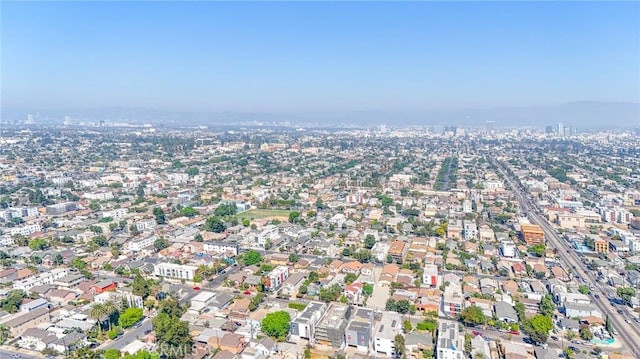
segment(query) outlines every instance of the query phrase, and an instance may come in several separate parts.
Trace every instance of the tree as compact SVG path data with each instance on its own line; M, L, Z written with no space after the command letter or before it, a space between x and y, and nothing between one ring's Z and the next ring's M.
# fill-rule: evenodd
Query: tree
M395 351L399 356L404 358L406 350L405 345L405 339L403 335L401 334L397 334L394 338L394 343Z
M271 313L267 314L263 320L261 325L261 329L263 333L269 336L277 341L281 342L285 340L290 327L290 323L291 319L289 313L285 311L278 311Z
M357 275L353 273L347 273L344 278L344 283L348 285L351 284L357 279Z
M185 207L180 210L180 215L190 218L192 218L199 214L199 212L192 207L188 206L190 207Z
M159 224L165 224L166 222L166 217L164 212L162 208L158 207L155 207L153 210L153 214L155 217L156 223Z
M527 332L532 340L538 343L544 343L547 341L549 333L552 329L553 325L551 317L540 314L536 314L530 319L525 321L523 329Z
M143 311L141 308L137 308L133 307L134 308L128 308L119 316L118 320L118 324L123 328L128 328L132 326L138 322L143 318Z
M316 217L317 213L317 212L313 210L311 210L307 211L307 214L306 214L308 218L311 218Z
M343 293L342 287L338 284L333 284L332 286L326 287L321 288L319 292L319 299L324 302L328 302L337 301Z
M408 333L412 331L413 329L413 327L410 321L409 320L405 320L404 322L403 320L403 329L405 333Z
M72 359L100 359L102 356L102 350L98 350L92 349L88 347L81 347L73 352L71 356Z
M134 278L132 285L132 294L140 296L143 298L149 297L150 293L150 283L139 274L141 273L137 273Z
M298 218L300 217L300 213L296 211L293 211L289 213L288 220L291 223L296 223Z
M555 311L556 307L551 295L550 294L546 294L541 300L540 305L540 313L547 316L552 316Z
M362 290L363 290L364 295L368 297L372 295L373 291L373 287L371 284L367 283L365 283Z
M28 247L32 250L34 251L43 250L49 247L49 243L45 240L41 238L37 238L30 240L28 243Z
M588 327L584 326L580 328L579 333L579 334L582 339L586 341L590 341L594 336L590 329Z
M623 301L628 302L630 301L632 297L635 297L636 293L634 289L630 287L618 287L616 291L617 294Z
M483 310L476 306L469 306L463 310L460 314L460 319L467 325L475 326L485 324L487 320L486 316L485 316Z
M59 253L58 252L54 258L53 263L55 265L60 265L64 263L64 259L62 255Z
M578 287L578 291L582 294L587 295L590 291L589 287L586 285L583 284Z
M189 325L187 321L180 320L182 310L173 313L173 310L165 311L168 307L162 307L160 313L152 320L152 324L159 347L163 349L169 359L177 359L182 358L191 353L193 343L193 339L190 334Z
M372 234L367 234L365 238L364 245L365 248L368 249L372 249L376 242L375 236L371 235Z
M104 305L105 304L99 303L94 303L89 310L88 316L92 319L96 320L97 328L98 326L98 331L101 332L101 324L104 319L107 315L106 309Z
M537 257L541 257L545 256L546 250L546 249L545 245L541 244L537 244L533 245L528 248L528 252L533 254Z
M154 242L154 248L159 251L163 249L168 247L169 244L167 240L163 237L158 237Z
M203 242L204 240L204 239L201 233L196 233L196 235L194 235L194 240L197 242Z
M298 262L299 260L299 256L295 253L291 253L289 256L289 262L294 263Z
M259 264L262 260L260 253L254 250L251 250L244 254L243 258L246 265L255 265Z
M9 337L10 336L10 332L9 328L5 325L4 324L0 324L0 345L4 345L4 344Z
M11 290L4 299L0 300L0 309L12 314L17 312L20 308L23 299L27 297L27 295L24 291L20 290Z
M106 349L104 353L104 359L117 359L121 357L121 354L119 350L115 349Z
M219 218L215 216L210 216L212 217L207 218L206 222L204 226L204 229L211 232L220 233L224 232L226 229L226 227L223 221Z

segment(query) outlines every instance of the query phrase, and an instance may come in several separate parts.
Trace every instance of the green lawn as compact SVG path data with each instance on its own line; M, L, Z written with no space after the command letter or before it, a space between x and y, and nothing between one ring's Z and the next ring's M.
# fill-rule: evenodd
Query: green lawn
M235 215L239 220L246 219L258 219L274 217L284 217L288 218L289 214L292 211L287 210L269 209L253 209Z

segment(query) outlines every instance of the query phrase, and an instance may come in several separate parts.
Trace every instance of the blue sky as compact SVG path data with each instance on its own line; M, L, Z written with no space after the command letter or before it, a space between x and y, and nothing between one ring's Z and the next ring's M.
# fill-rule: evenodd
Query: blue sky
M423 109L548 105L580 100L638 102L640 95L640 2L530 2L401 2L129 2L1 2L2 107L62 109L116 106L205 111L279 111L290 112L388 110L418 111Z

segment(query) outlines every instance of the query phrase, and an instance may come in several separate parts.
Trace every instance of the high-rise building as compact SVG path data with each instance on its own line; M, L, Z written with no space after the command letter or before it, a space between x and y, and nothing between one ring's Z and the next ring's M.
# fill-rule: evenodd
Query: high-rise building
M554 132L553 127L554 126L549 125L545 127L545 133L548 134L552 134Z
M494 132L494 128L495 122L493 121L486 121L486 130L488 133L492 133Z
M557 134L561 136L564 136L564 126L560 121L557 125Z

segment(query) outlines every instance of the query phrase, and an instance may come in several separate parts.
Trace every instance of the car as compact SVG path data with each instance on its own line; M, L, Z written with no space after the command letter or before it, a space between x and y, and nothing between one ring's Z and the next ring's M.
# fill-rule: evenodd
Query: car
M146 335L152 332L152 330L150 329L148 329L144 331L145 336Z
M482 334L481 332L477 331L472 331L473 336L477 336Z
M195 290L199 290L202 289L198 286L194 286L193 289Z
M619 314L623 314L623 311L620 309L618 309L617 312Z
M249 295L252 293L248 290L247 290L243 292L243 294L248 295Z
M577 353L579 353L581 350L578 348L574 346L570 346L568 347L572 352Z
M634 321L637 321L635 322L640 323L640 317L636 317L635 319L634 317Z
M21 358L21 355L17 353L16 353L12 355L12 358Z
M596 294L594 295L596 299L600 299L600 295L598 294Z
M631 321L627 318L625 318L625 322L629 324L631 324Z
M510 329L509 334L515 335L519 335L520 334L519 331L515 330L511 330Z

